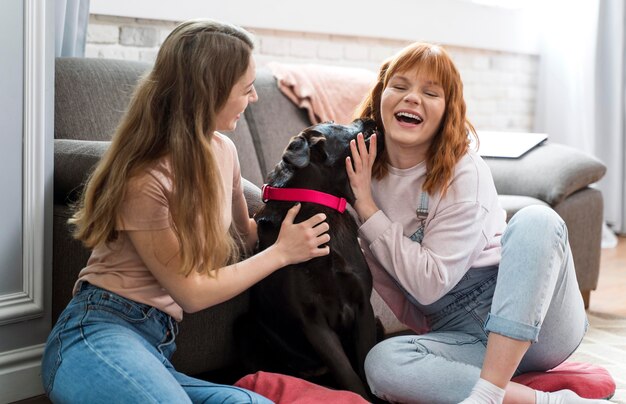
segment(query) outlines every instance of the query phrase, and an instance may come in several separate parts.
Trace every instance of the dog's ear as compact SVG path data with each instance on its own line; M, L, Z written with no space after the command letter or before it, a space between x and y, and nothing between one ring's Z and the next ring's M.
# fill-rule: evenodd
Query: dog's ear
M377 154L382 154L384 149L385 139L383 132L375 129L373 133L377 134L376 135L376 144ZM370 142L370 138L369 138L365 141L369 151Z
M326 139L322 134L316 133L309 133L307 137L310 147L316 146L319 142L323 142L327 140Z
M362 131L365 136L365 134L369 135L376 132L377 128L376 122L372 119L367 118L363 118L362 120L361 118L362 126Z
M298 168L302 168L308 165L310 156L309 155L309 144L307 140L303 135L304 134L299 134L291 139L283 154L282 158L285 163L292 165Z
M366 137L365 142L369 150L370 136L375 133L377 136L377 152L381 154L384 146L384 138L381 133L381 132L377 130L377 126L375 121L371 119L358 119L354 121L361 121L362 127L361 131Z
M328 157L325 146L326 142L326 137L319 133L312 132L314 133L307 133L307 138L309 145L309 157L311 161L321 162L326 160Z

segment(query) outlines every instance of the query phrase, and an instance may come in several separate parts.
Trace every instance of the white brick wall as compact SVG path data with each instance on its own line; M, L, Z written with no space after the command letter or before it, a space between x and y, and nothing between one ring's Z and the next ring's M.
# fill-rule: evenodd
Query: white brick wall
M137 26L121 26L119 41L121 45L127 46L150 47L154 47L158 46L160 37L158 28L149 26L145 27Z
M494 130L532 131L536 93L538 57L533 55L518 54L480 49L445 46L455 61L463 79L469 119L477 129ZM405 46L409 42L375 38L354 37L330 34L318 34L249 28L256 36L255 58L259 67L271 61L316 63L360 67L376 71L383 60ZM154 61L159 46L177 23L172 21L158 21L96 15L91 15L87 36L86 56L147 61Z
M87 32L87 42L91 44L116 44L119 40L120 30L119 26L115 25L95 24L89 24Z

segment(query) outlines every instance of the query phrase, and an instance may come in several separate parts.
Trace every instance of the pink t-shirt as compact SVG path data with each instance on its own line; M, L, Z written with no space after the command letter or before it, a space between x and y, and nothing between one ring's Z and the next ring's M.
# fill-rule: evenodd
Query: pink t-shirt
M415 211L421 204L422 188L426 174L425 161L409 169L390 168L388 175L379 181L373 180L372 187L374 200L380 209L360 226L359 234L364 252L374 278L374 287L399 320L417 332L423 332L428 329L424 316L406 297L402 288L423 305L432 304L451 290L468 270L499 264L501 249L500 238L506 226L506 213L500 205L490 170L480 156L470 150L456 165L454 174L446 195L428 195L428 215L425 220L423 239L420 244L410 238L418 229L420 222Z
M150 305L170 315L178 321L182 320L183 310L162 287L138 254L127 233L129 231L163 230L171 227L171 222L168 195L172 189L170 161L163 157L145 172L130 179L125 198L122 203L117 219L118 238L115 242L97 247L93 250L85 268L81 270L74 288L74 294L78 290L80 283L85 281L137 302ZM222 210L222 227L226 235L232 222L238 228L247 228L248 214L246 202L243 193L243 184L241 180L240 167L236 150L232 141L223 135L216 133L211 143L222 179L225 195L232 195L232 198L225 198L225 205Z

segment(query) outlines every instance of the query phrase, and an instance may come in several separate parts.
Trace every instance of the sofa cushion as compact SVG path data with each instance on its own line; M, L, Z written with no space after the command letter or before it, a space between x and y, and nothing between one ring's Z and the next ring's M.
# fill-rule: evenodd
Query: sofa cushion
M237 362L238 352L233 341L234 329L234 322L240 315L248 311L249 297L246 291L227 301L192 314L185 313L183 321L179 323L179 334L176 339L176 350L172 358L172 363L179 372L191 375L198 375L205 372L219 369L224 370Z
M257 186L243 177L244 192L244 196L246 200L250 217L252 217L264 204L261 197L261 189Z
M236 147L240 163L242 176L254 184L260 187L262 186L266 173L262 172L258 159L256 157L256 150L249 126L245 117L246 116L242 116L237 125L236 129L231 132L224 132L224 134L232 140Z
M574 391L581 397L591 399L607 399L613 396L616 389L616 385L615 381L609 372L601 366L589 363L575 362L565 362L552 369L544 372L530 372L514 377L513 381L530 387L536 390L551 392L567 389Z
M331 389L296 377L283 374L260 371L247 375L243 377L234 384L236 386L253 391L269 399L277 404L306 404L329 403L354 404L367 404L368 402L359 395L351 391Z
M106 59L74 58L57 58L55 68L55 139L110 140L119 121L126 109L133 90L139 78L152 66L148 63Z
M305 110L299 108L284 95L279 89L275 78L267 68L258 68L256 77L255 88L261 101L250 105L245 112L245 116L256 147L259 164L263 173L268 174L281 159L283 151L287 145L290 138L298 134L305 128L311 125Z
M105 141L72 140L66 139L54 139L54 204L63 204L70 203L75 201L96 164L109 147L110 142Z
M54 204L66 204L75 201L92 171L102 156L109 148L111 142L103 141L95 141L60 139L55 139L54 144ZM244 191L251 212L257 211L262 203L260 190L258 185L249 180L244 176ZM240 159L245 161L246 154L241 154ZM242 153L242 149L237 152Z
M558 144L547 143L539 146L517 159L484 158L490 168L499 194L504 195L522 195L538 199L545 202L551 206L555 206L573 193L601 179L606 171L606 167L596 158L570 147Z

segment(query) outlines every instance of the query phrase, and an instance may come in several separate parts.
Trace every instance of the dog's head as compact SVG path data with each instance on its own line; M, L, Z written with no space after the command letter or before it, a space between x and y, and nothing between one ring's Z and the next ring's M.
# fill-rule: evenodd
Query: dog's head
M282 156L282 161L278 163L268 177L268 185L279 187L306 188L321 191L345 198L350 203L354 203L354 195L350 187L345 167L345 158L351 154L349 145L351 140L356 138L359 133L363 134L369 147L369 137L376 131L376 123L372 120L357 119L348 125L341 125L330 122L321 123L305 129L296 136L292 137ZM382 139L378 139L379 151L382 146Z

